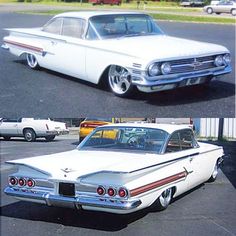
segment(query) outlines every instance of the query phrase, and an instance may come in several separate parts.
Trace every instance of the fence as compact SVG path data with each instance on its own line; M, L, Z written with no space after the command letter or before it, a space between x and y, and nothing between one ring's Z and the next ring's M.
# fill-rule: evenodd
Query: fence
M198 133L200 137L205 137L210 138L208 137L216 138L218 137L219 123L219 118L200 118L200 121ZM229 139L236 139L236 119L234 118L224 118L223 137Z

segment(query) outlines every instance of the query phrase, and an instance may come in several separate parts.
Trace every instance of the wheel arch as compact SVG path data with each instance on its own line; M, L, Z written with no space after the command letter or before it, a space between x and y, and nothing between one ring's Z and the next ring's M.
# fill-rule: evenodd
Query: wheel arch
M29 126L25 127L24 127L22 131L24 136L25 131L28 129L32 130L35 134L37 137L37 134L34 128Z
M101 85L105 85L106 83L107 78L108 80L108 75L110 67L113 65L121 66L122 67L129 71L131 71L127 68L128 67L119 63L113 63L108 65L103 69L103 70L98 80L98 84Z

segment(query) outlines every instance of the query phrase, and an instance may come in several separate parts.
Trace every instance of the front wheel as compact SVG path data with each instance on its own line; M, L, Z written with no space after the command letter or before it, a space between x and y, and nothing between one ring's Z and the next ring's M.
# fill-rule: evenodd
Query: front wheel
M127 97L134 93L135 88L133 84L132 86L131 80L131 76L127 69L126 69L123 67L115 65L111 65L109 69L108 76L109 86L112 92L117 96L122 97Z
M35 141L36 137L36 135L33 129L25 129L24 132L24 137L27 142L31 142Z
M162 193L159 197L155 203L155 208L160 211L163 210L164 210L168 207L171 202L173 194L173 189L171 188L169 188L162 192Z
M38 69L39 67L38 61L37 61L36 57L32 54L27 53L26 56L27 63L30 68L33 69Z
M232 9L231 12L232 15L235 16L236 16L236 9Z

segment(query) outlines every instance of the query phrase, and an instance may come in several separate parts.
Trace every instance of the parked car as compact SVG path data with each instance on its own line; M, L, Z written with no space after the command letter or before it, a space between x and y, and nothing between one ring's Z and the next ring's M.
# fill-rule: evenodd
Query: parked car
M208 83L214 77L226 74L231 72L230 59L230 53L225 47L218 45L177 38L165 35L156 24L151 17L145 14L136 12L134 13L116 12L83 11L85 12L72 12L60 14L52 18L46 25L41 28L36 28L24 29L20 28L14 29L7 29L11 35L4 37L3 48L8 50L13 54L19 56L25 55L28 65L34 69L40 66L79 78L97 84L104 84L108 85L114 94L121 97L125 97L129 96L137 89L144 92L152 92L166 90L181 87Z
M204 6L204 1L202 0L181 0L180 2L180 6L187 7L199 7Z
M44 119L26 118L12 119L2 118L0 121L0 137L2 137L6 140L10 140L12 136L13 137L24 137L27 142L35 141L37 137L38 138L44 137L47 141L52 141L57 135L70 133L69 132L67 128L65 123L52 121L49 119Z
M9 176L8 185L4 191L7 195L24 200L46 204L50 206L60 206L88 210L101 211L122 214L130 213L151 206L157 209L164 209L168 207L172 199L206 181L215 181L220 163L224 154L222 147L199 142L195 139L192 129L185 125L155 124L121 124L107 125L96 128L75 150L43 156L7 161L7 164L11 165L18 170ZM108 132L116 133L116 137L108 138Z
M116 5L121 5L121 0L89 0L89 3L92 3L94 5L101 5L105 4Z
M79 138L80 143L85 137L93 131L96 127L108 124L115 123L115 119L113 118L105 118L91 117L86 119L80 123Z
M205 6L203 10L209 14L216 13L216 14L227 13L232 14L234 17L236 14L236 2L232 1L220 1L218 4Z

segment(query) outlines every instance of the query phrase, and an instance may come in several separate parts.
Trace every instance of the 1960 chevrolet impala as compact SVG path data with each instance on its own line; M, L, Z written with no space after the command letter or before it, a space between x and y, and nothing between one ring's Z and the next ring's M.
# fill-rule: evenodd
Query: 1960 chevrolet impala
M18 170L9 176L9 183L5 190L6 194L23 200L47 204L49 206L56 206L71 207L79 209L101 211L124 214L136 211L152 205L162 210L168 206L173 198L208 180L214 181L218 173L218 169L224 155L222 147L204 143L198 143L194 137L192 129L185 125L129 124L117 124L98 127L88 136L82 142L75 150L49 155L10 161L6 162Z
M180 87L208 83L213 78L220 75L226 74L231 72L230 60L230 53L225 47L218 45L171 37L164 34L155 23L151 17L145 14L140 13L114 12L91 12L73 12L60 14L51 19L46 25L41 28L21 29L23 28L7 29L11 34L4 38L4 43L1 47L8 50L13 54L19 56L25 56L28 64L31 68L43 67L85 80L99 85L99 83L108 85L113 93L118 96L123 97L130 96L136 88L141 91L146 92L152 92L172 89Z

